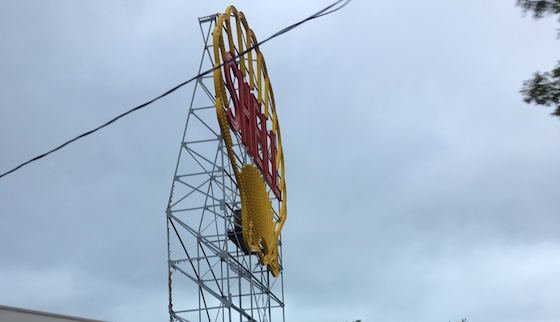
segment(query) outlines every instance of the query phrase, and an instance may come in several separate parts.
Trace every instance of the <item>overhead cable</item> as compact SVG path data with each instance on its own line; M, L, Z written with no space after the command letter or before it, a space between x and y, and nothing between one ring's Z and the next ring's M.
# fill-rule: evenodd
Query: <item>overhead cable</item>
M182 87L201 77L211 73L216 69L220 68L230 60L228 60L219 65L205 71L174 87L160 95L117 116L105 123L68 141L49 151L35 157L0 175L0 178L16 171L26 165L42 158L61 149L70 144L99 130L130 114L135 111L139 110L170 94ZM290 31L308 21L336 12L346 6L351 0L339 0L314 14L279 31L264 40L259 42L235 56L232 60L236 59L270 40Z

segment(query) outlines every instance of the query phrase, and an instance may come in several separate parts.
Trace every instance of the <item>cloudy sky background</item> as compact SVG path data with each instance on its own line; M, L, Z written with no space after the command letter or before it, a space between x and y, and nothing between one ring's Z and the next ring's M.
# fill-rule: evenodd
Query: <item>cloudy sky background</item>
M512 0L486 1L353 1L342 11L307 24L262 46L275 92L287 168L288 218L283 231L287 321L457 321L557 321L560 317L560 171L560 120L550 117L547 109L525 105L517 90L535 70L550 70L558 58L557 21L552 17L539 21L523 16ZM0 179L0 304L111 321L168 321L165 210L192 89L191 85L62 150ZM0 172L5 172L196 75L203 46L197 18L222 11L231 3L243 12L260 40L332 3L328 1L71 1L0 0Z

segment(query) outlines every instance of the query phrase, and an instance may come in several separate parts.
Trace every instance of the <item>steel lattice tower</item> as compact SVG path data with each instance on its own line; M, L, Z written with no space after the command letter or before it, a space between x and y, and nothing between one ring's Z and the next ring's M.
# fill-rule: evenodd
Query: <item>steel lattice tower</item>
M278 278L274 278L265 266L260 265L256 256L236 242L239 225L236 220L240 206L240 195L220 130L216 114L213 78L211 73L197 79L193 92L166 213L167 220L169 286L169 305L170 321L285 321L281 241L278 247L280 271ZM212 31L216 24L217 14L198 19L205 44L198 73L212 68L214 64L212 49ZM234 136L234 146L243 162L250 163L251 159L238 136Z

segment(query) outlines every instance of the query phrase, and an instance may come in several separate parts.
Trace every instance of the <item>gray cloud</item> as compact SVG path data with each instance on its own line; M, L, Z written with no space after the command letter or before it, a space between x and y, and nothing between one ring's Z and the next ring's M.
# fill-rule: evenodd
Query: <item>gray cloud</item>
M557 58L556 21L524 19L513 1L481 2L366 3L355 0L341 12L310 23L262 46L276 96L287 169L288 217L283 233L287 320L338 321L408 320L435 321L461 320L553 321L559 315L558 300L560 258L558 182L558 120L550 117L545 109L526 106L517 92L522 82L536 69L547 70ZM149 321L167 319L167 257L164 213L192 88L187 87L105 129L0 180L0 304L115 321ZM167 4L122 1L107 3L7 1L0 12L0 150L0 170L4 171L93 127L195 75L203 46L196 18L224 10L228 3L189 4L178 1ZM321 1L294 3L285 2L238 4L260 39L328 4Z

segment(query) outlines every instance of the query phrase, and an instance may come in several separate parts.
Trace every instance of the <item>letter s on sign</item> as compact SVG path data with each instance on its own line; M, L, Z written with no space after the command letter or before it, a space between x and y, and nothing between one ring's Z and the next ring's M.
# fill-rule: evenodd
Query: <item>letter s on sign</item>
M236 116L239 111L241 110L239 104L239 97L235 90L234 83L232 79L232 71L234 76L237 80L237 84L243 84L243 76L241 72L238 68L235 58L231 52L226 52L226 62L224 65L224 72L225 84L229 92L232 99L233 104L234 108L228 108L226 112L227 114L227 120L229 124L231 129L235 132L239 132L240 130L239 122Z

